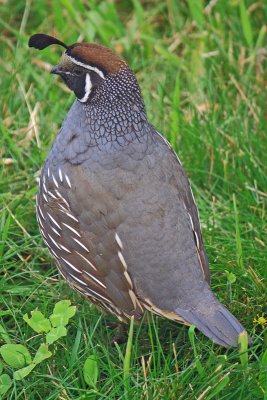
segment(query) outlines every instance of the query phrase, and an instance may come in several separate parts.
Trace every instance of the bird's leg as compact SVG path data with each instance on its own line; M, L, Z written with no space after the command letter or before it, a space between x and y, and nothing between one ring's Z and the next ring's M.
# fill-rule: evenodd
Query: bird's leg
M114 330L115 330L115 334L112 340L112 344L115 345L115 343L120 344L125 343L127 339L126 338L126 331L127 331L125 323L120 322L118 323L117 323Z

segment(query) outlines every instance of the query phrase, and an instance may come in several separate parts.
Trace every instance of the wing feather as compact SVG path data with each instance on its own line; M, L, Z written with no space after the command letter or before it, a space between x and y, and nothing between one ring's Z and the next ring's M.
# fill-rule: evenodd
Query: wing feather
M86 198L83 197L79 207L72 207L72 198L79 199L81 187L74 187L69 173L67 180L62 167L58 173L49 171L49 177L45 170L39 189L37 203L37 217L42 234L51 253L57 260L57 266L61 273L74 288L84 295L89 297L93 302L124 319L134 315L136 319L140 319L143 313L143 309L136 296L133 292L133 284L127 269L127 265L122 254L122 242L115 230L120 221L119 216L113 212L109 213L109 201L108 196L103 196L103 202L96 202L94 193L83 186L82 191L86 194ZM112 229L107 229L107 225L112 225Z

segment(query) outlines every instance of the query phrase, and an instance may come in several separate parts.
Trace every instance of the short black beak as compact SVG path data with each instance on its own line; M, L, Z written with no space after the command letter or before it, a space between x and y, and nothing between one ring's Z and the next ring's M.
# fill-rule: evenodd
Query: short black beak
M60 75L62 74L62 69L61 71L60 65L55 65L57 66L54 66L50 72L51 74L55 74Z

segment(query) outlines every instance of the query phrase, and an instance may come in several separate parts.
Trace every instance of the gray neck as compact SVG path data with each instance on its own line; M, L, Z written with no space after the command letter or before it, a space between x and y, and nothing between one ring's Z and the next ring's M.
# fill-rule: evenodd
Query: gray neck
M138 84L133 73L129 70L124 69L118 74L108 77L103 85L97 89L92 100L85 104L76 100L72 106L64 122L51 151L50 156L51 158L50 163L61 160L65 160L74 164L79 164L88 158L89 150L96 147L100 150L106 153L115 149L122 149L122 146L127 146L131 143L142 143L146 146L147 137L150 131L150 126L147 121L145 109Z

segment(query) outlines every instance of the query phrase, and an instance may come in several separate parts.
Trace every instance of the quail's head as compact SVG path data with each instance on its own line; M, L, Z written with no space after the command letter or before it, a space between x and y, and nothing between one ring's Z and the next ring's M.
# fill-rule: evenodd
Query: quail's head
M107 79L110 75L116 75L122 69L126 69L131 73L126 63L110 49L100 45L92 43L76 43L69 46L54 37L44 34L34 34L29 41L29 46L41 50L53 44L60 45L66 49L62 56L60 63L51 69L51 73L59 75L68 87L73 91L80 102L85 103L89 101L93 98L97 88L104 84Z

